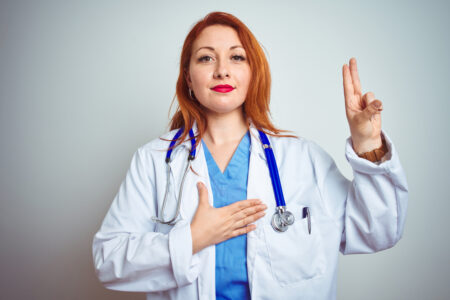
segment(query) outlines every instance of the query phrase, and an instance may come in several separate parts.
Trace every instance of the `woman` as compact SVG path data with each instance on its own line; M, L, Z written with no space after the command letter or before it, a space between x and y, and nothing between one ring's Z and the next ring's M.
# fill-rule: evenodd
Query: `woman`
M362 95L355 59L350 59L350 66L343 65L345 105L351 133L346 145L346 156L354 171L354 181L349 181L340 173L331 157L315 143L304 138L281 134L269 120L270 71L264 54L254 36L242 22L230 14L215 12L209 14L192 28L183 45L177 89L178 109L171 121L171 131L139 148L134 155L128 172L93 242L93 255L97 276L106 287L114 290L147 292L148 299L335 299L338 254L370 253L393 247L402 236L408 196L406 179L392 141L381 128L381 101L375 100L373 92ZM277 165L281 188L277 183L269 148L269 142ZM277 208L276 203L284 195L286 207Z

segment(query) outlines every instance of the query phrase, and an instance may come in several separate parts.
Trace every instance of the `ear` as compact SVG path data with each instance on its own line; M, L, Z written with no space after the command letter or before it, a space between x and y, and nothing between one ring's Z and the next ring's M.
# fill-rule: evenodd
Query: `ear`
M185 69L184 70L184 76L189 88L191 88L192 83L191 80L189 72Z

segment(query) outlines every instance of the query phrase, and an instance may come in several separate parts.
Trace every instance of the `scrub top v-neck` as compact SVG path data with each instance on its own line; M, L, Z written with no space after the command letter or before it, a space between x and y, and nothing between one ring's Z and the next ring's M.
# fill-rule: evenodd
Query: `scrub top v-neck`
M214 201L214 207L219 208L247 198L247 186L249 165L250 149L250 140L249 131L247 131L237 148L223 174L222 173L203 140L202 141L209 174ZM250 299L250 292L248 283L246 249L247 251L247 235L243 234L224 241L216 245L216 264L215 269L216 295L216 299Z

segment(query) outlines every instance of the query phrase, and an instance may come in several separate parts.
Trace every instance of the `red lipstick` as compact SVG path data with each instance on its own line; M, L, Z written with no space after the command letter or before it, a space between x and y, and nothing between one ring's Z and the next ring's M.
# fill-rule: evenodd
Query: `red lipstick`
M227 93L233 90L234 88L232 86L228 85L218 85L214 87L211 89L217 92L226 93Z

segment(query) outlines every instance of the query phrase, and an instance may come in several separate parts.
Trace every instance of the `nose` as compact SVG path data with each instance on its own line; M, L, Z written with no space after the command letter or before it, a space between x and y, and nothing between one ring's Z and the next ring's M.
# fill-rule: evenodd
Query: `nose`
M214 73L214 78L217 79L221 79L227 77L229 77L229 73L227 63L223 61L220 60L217 64Z

